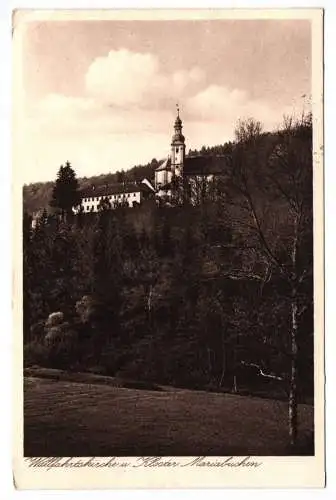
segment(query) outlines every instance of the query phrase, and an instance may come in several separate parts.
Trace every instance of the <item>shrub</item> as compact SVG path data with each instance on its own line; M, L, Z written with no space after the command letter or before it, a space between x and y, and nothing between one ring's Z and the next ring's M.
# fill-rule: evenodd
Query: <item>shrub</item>
M41 320L36 323L33 324L30 328L30 338L32 341L36 340L41 341L43 338L45 334L45 321L43 320Z
M61 312L54 312L49 315L45 323L45 327L48 328L58 325L62 324L64 321L64 314Z
M45 339L45 343L50 346L57 343L61 343L65 344L73 341L78 334L73 330L68 322L63 322L61 324L47 328L46 329Z
M96 302L91 296L85 295L80 300L76 302L75 309L81 322L84 323L90 322L90 321L95 315L97 306Z
M67 321L62 323L48 328L46 328L46 333L44 343L48 351L49 366L56 368L62 368L66 369L70 368L77 363L77 333Z
M36 340L24 345L24 367L30 367L34 365L43 366L45 367L48 366L49 356L49 352L47 346Z

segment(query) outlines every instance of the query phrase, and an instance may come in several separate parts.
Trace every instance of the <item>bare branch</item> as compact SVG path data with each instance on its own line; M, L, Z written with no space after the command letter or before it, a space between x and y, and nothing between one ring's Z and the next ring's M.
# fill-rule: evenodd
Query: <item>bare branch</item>
M288 277L287 271L283 265L275 255L269 246L262 229L260 223L259 219L256 212L250 193L246 190L246 195L248 203L250 207L253 220L255 224L258 235L263 246L266 252L270 258L279 268L282 273L287 277Z

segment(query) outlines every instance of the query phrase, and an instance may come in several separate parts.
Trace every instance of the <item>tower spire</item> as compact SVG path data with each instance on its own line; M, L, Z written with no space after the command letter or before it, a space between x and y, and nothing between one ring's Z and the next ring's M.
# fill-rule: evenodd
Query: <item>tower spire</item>
M174 124L174 133L172 138L171 147L171 153L172 169L173 175L178 176L183 175L183 168L185 153L185 138L182 132L183 125L179 114L180 110L179 104L176 104L177 114Z
M184 142L184 138L182 134L182 121L179 114L180 110L179 104L176 104L177 112L177 116L175 120L174 127L175 133L173 137L173 141L176 140L180 140L183 142Z

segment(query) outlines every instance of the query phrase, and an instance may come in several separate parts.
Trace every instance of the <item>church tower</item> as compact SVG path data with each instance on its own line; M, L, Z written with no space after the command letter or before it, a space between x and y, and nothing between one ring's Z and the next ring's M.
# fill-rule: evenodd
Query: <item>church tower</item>
M174 134L172 138L171 147L171 167L173 175L178 177L183 175L183 168L185 156L185 138L182 133L182 121L179 115L179 108L177 104L177 115L174 126Z

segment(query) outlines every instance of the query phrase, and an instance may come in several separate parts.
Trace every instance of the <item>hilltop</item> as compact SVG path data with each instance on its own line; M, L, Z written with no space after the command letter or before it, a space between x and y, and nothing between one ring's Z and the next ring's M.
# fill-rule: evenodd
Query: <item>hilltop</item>
M142 165L136 165L125 171L124 170L113 173L105 173L89 177L78 178L80 189L85 189L93 185L97 187L124 182L140 182L144 177L154 183L154 172L160 162L154 157L149 163ZM23 210L31 215L48 207L54 183L52 180L47 182L36 182L23 186ZM199 150L189 150L188 156L194 156L198 155L209 156L226 153L232 150L232 143L228 143L209 147L204 146ZM76 171L76 164L72 166Z
M114 173L108 173L87 177L78 178L79 185L80 189L85 189L93 185L97 187L124 182L133 182L135 181L140 182L144 177L152 181L154 180L154 171L158 164L157 159L152 159L152 161L145 165L137 165L126 171L118 171ZM54 183L52 180L47 182L38 182L29 184L23 186L23 210L31 215L38 211L48 207L51 196Z

